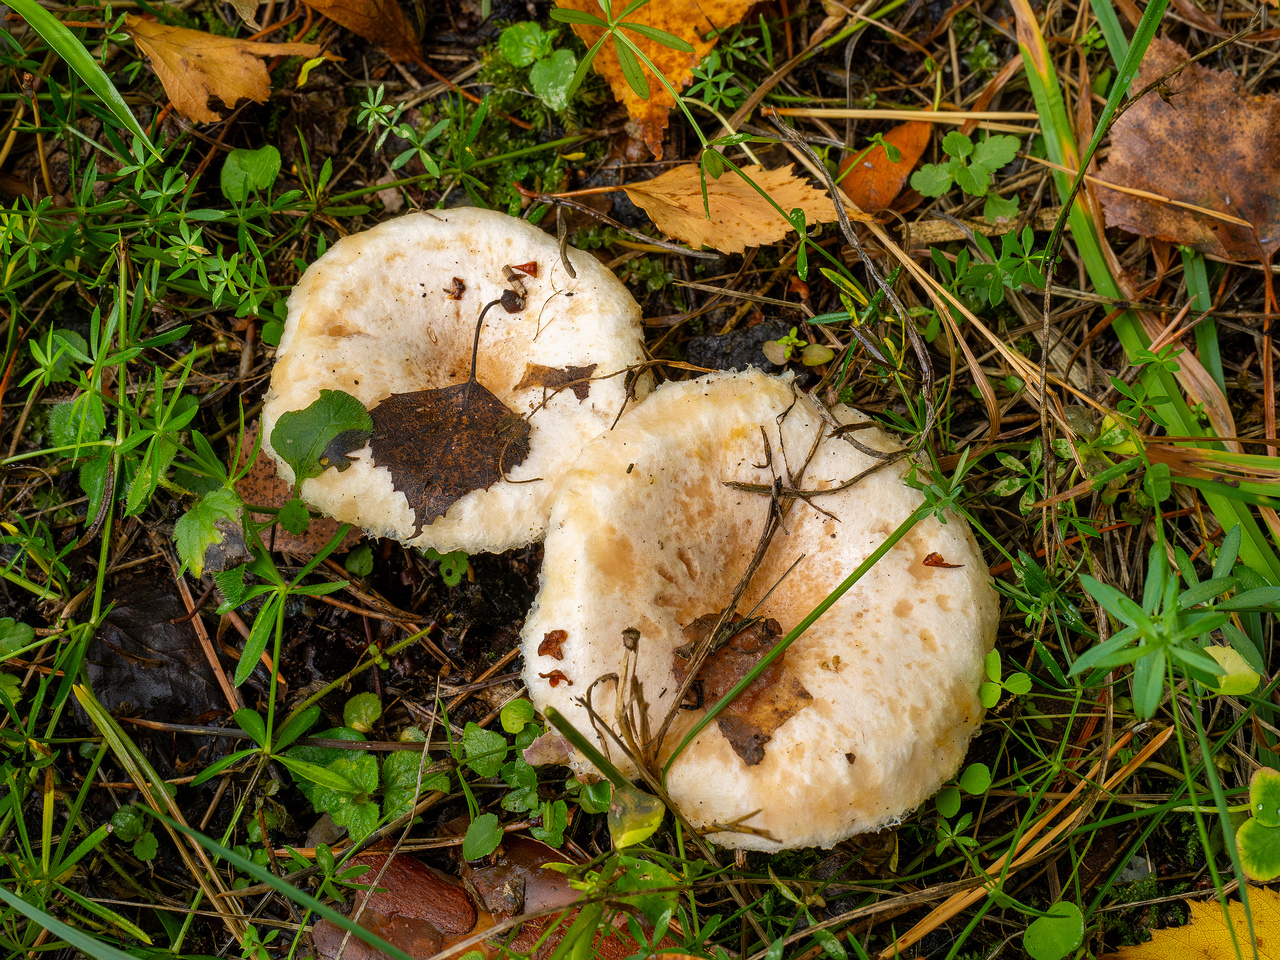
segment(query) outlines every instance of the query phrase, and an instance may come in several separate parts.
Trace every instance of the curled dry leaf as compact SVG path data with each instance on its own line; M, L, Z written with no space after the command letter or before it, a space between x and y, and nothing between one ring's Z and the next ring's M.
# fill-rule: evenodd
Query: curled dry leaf
M709 4L695 4L680 0L652 0L627 17L627 21L663 30L688 42L694 49L692 54L676 50L632 31L625 34L664 75L676 91L682 90L692 78L692 70L715 46L719 32L736 25L752 6L755 0L722 0ZM663 157L663 137L668 124L668 113L676 105L669 93L642 63L641 68L649 85L648 99L640 97L626 80L613 41L603 44L593 63L595 70L608 81L615 97L627 110L641 137L657 159ZM597 0L557 0L557 7L601 16ZM588 25L574 25L574 29L589 49L599 38L602 30ZM627 7L631 0L612 0L612 15L617 16Z
M514 389L519 390L539 386L555 391L567 387L572 390L579 403L587 398L590 388L590 379L596 368L596 364L558 368L536 363L527 362L523 377Z
M320 51L319 45L302 43L270 43L239 40L172 26L126 14L124 28L149 59L176 111L192 121L214 122L222 118L208 106L208 100L216 95L228 109L243 98L266 103L271 90L269 73L260 58L268 56L296 56L315 57Z
M561 630L553 630L546 633L538 648L538 656L550 656L558 660L563 659L562 644L567 638L567 631Z
M415 31L396 0L308 0L307 5L350 31L382 48L394 61L415 61L422 57Z
M1167 102L1154 92L1143 98L1114 124L1109 162L1100 169L1105 180L1248 221L1250 228L1163 202L1100 188L1107 223L1144 236L1187 244L1205 253L1238 260L1269 260L1280 244L1280 141L1280 96L1252 96L1235 75L1193 64L1172 80ZM1151 43L1131 92L1135 92L1189 58L1185 50L1174 42L1159 37Z
M731 170L716 179L708 177L706 182L710 211L710 220L705 215L699 166L685 163L659 176L624 188L629 198L644 210L662 231L697 248L707 246L725 253L740 253L747 247L771 243L783 238L792 228L791 223L778 213L758 191ZM802 209L808 223L833 221L838 217L835 206L829 196L793 174L790 166L768 171L755 165L743 167L742 171L784 210Z
M910 175L929 143L933 125L922 121L911 121L897 126L883 136L884 142L897 148L902 153L897 164L891 161L882 146L875 145L855 162L856 154L851 155L840 166L840 187L854 204L864 212L875 213L888 207L902 191Z

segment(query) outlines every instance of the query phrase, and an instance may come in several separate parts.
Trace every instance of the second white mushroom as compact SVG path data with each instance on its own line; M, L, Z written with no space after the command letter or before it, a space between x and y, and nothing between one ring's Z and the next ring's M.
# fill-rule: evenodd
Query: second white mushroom
M724 646L718 666L702 674L681 707L682 654L725 613L756 549L770 511L770 497L726 482L768 487L775 476L803 491L832 490L878 463L833 432L812 401L784 380L749 371L666 385L587 447L568 476L550 519L540 593L522 634L530 694L537 707L555 706L629 774L636 770L612 739L600 736L577 698L589 695L601 721L617 731L615 681L592 682L624 671L624 634L634 649L633 712L654 736L671 710L676 715L654 763L663 763L726 683L808 614L921 503L921 493L904 483L908 460L885 465L848 488L792 505L732 614L757 618ZM984 658L994 642L999 605L981 553L963 519L952 517L944 524L930 516L920 522L741 696L740 710L706 726L670 770L667 789L685 816L720 845L764 850L823 845L895 822L935 792L957 769L983 713L978 697ZM852 434L862 445L885 452L898 449L884 432L866 428ZM846 425L866 418L839 407L833 416Z

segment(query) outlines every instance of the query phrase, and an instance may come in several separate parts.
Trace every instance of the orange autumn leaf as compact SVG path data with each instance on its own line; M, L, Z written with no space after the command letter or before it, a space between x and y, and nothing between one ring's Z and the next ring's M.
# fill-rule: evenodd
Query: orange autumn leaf
M1230 923L1241 952L1237 954L1222 908L1215 898L1202 901L1186 900L1191 914L1191 921L1183 926L1154 931L1153 939L1145 944L1123 947L1114 953L1104 955L1103 960L1219 960L1233 960L1238 956L1251 957L1249 926L1245 917L1242 903L1238 900L1228 901ZM1280 893L1262 886L1248 886L1248 896L1257 943L1257 955L1264 960L1275 960L1280 954L1276 949L1280 942Z
M1192 64L1171 80L1167 103L1158 93L1148 94L1118 119L1113 127L1111 153L1099 172L1106 181L1247 221L1250 226L1227 221L1160 200L1098 188L1108 226L1118 226L1132 233L1189 245L1205 253L1237 260L1268 260L1280 246L1280 169L1275 162L1280 153L1280 95L1251 95L1236 75ZM1169 39L1157 38L1151 43L1130 91L1134 93L1189 58L1185 50Z
M675 50L633 31L625 31L625 35L649 58L676 91L681 91L691 81L693 68L716 45L717 33L738 24L755 0L717 0L713 3L693 3L686 0L652 0L629 16L626 21L660 29L686 41L695 48L692 53ZM638 128L639 136L659 160L663 154L663 137L668 124L668 115L676 102L646 66L640 65L649 85L649 97L643 100L631 87L624 75L614 44L611 38L602 45L592 65L609 83L615 98L623 105ZM601 10L597 0L556 0L558 8L601 16ZM599 39L603 31L591 25L574 24L573 28L589 49ZM632 0L611 0L613 15L618 16Z
M652 179L623 187L633 203L642 208L663 232L696 248L707 246L728 254L742 252L746 248L781 240L793 227L753 187L730 170L717 179L706 178L711 219L705 213L698 165L686 163ZM748 166L741 169L784 210L804 209L807 223L832 221L837 218L835 206L829 196L793 174L790 167L766 170L758 166Z
M178 113L194 121L212 122L222 119L207 103L216 95L228 109L243 98L266 103L271 89L268 71L260 58L271 56L317 56L319 45L300 43L270 43L239 40L172 26L126 14L125 28L142 52L150 58L152 67Z
M897 148L902 154L898 163L891 162L883 148L876 144L855 163L856 154L846 159L840 166L840 186L852 202L865 212L875 213L888 207L900 194L916 164L929 144L933 124L920 121L911 121L895 127L882 137L884 142Z
M306 0L307 5L345 28L385 50L392 60L399 62L421 60L421 52L416 33L396 0Z

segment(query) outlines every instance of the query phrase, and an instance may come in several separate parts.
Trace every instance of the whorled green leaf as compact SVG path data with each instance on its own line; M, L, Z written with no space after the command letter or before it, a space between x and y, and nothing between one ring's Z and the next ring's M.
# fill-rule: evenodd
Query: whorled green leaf
M99 64L64 24L34 0L13 0L8 4L13 11L21 16L49 46L51 50L58 54L104 104L119 123L153 155L160 156L141 125Z

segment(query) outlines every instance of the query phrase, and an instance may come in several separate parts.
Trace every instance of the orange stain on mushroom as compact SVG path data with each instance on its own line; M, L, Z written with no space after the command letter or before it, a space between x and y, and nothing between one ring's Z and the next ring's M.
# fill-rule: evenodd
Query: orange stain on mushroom
M609 588L611 593L620 593L633 588L640 576L640 568L636 558L634 545L629 538L621 535L616 526L606 523L601 525L599 536L588 545L588 562L602 573L603 585Z

